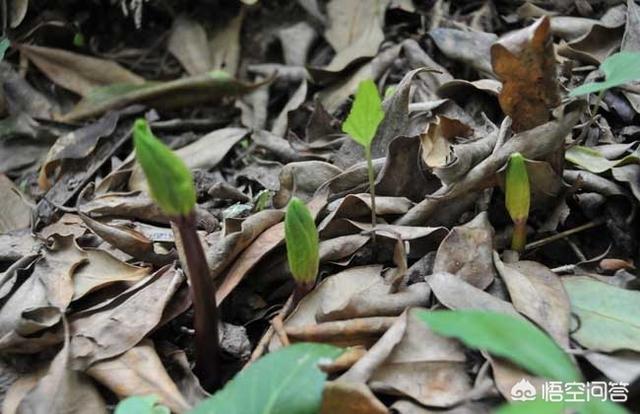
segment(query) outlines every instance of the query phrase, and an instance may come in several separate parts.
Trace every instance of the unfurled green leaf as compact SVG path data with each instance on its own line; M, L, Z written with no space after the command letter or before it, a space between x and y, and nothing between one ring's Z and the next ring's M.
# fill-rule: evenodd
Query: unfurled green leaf
M139 119L135 122L133 131L136 157L144 172L148 183L151 195L163 211L169 216L185 216L192 212L196 203L196 194L191 172L180 158L163 143L156 138L151 131L147 122L143 119Z
M313 217L311 213L304 203L299 199L294 197L290 201L287 207L285 218L285 237L289 267L293 276L298 283L305 284L313 283L317 275L319 264L319 241L318 232Z
M457 338L470 347L483 350L495 355L506 358L536 375L554 380L569 382L574 381L580 381L581 375L571 360L553 340L530 322L500 313L477 311L421 311L418 316L428 324L433 331L440 335Z
M640 292L616 287L588 277L587 276L561 278L570 300L572 312L579 318L580 323L576 331L571 335L575 340L588 349L609 352L620 350L632 350L640 352Z
M356 142L365 147L369 147L376 133L378 127L384 117L384 113L380 96L376 86L373 80L364 80L359 84L351 110L342 127L343 131L351 136Z
M329 345L319 344L301 343L289 346L267 355L242 371L220 391L193 409L189 414L313 414L319 413L326 374L318 368L318 363L324 360L333 360L343 353L341 349Z
M620 406L610 401L601 401L599 400L571 402L555 402L538 399L538 400L514 403L502 406L496 412L496 414L564 414L568 412L579 414L628 414L627 410Z
M506 198L505 205L511 217L514 222L519 221L526 220L528 216L530 207L530 187L526 164L524 157L519 153L513 153L509 159L506 174L505 188Z
M640 52L621 51L610 56L600 65L600 69L605 75L605 81L584 84L574 89L570 92L570 96L578 96L601 91L625 84L632 81L640 79Z
M117 406L115 410L115 414L170 414L169 408L158 404L159 398L154 395L150 395L146 396L137 396L129 397L121 401Z

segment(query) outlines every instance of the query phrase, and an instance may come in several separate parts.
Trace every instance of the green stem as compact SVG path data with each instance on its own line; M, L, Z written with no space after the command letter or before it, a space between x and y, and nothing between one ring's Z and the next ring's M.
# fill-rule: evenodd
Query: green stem
M514 221L514 225L512 239L511 250L515 251L520 253L523 252L526 244L527 232L527 218L525 217L524 219L516 220Z
M182 242L187 268L187 272L190 282L190 292L194 309L195 351L195 364L194 371L204 388L209 391L214 391L221 385L220 378L218 323L218 312L215 297L215 290L202 245L197 233L195 215L192 213L187 216L182 216L174 219Z
M375 176L373 166L371 150L371 145L365 147L365 151L367 160L368 174L369 184L369 188L371 199L371 211L372 233L372 239L375 244L376 238L375 231L377 219L376 218L375 190Z

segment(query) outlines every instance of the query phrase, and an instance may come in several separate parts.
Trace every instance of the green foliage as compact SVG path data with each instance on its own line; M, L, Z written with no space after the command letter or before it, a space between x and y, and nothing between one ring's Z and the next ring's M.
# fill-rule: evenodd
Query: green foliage
M0 60L1 62L4 58L6 52L10 46L10 42L8 38L5 37L0 40Z
M73 45L79 48L85 47L86 46L86 42L85 37L82 33L79 32L75 34L73 40Z
M601 71L605 73L605 81L584 84L574 89L570 92L570 96L578 96L596 92L601 92L607 89L625 84L625 83L640 79L640 52L635 52L622 51L608 57L600 66Z
M241 372L220 391L193 409L189 414L315 414L319 412L326 375L317 366L321 360L334 359L342 353L341 349L328 345L321 344L299 343L284 348L262 358Z
M505 201L506 207L513 221L526 220L528 216L530 207L530 187L526 164L524 157L519 153L515 153L510 156L506 172L505 193Z
M196 194L191 173L182 160L176 155L164 144L156 138L151 131L147 122L143 119L139 119L135 122L133 131L136 157L146 176L151 195L163 211L169 216L185 216L192 212L196 203Z
M357 142L361 145L366 148L370 147L379 125L384 117L384 113L380 96L374 81L369 79L363 81L359 84L351 110L347 118L342 126L343 132L347 133Z
M285 237L289 267L297 283L302 284L309 284L314 282L317 275L319 264L319 241L318 232L313 218L309 210L304 203L299 199L294 197L290 201L287 207L285 218Z
M581 376L571 360L551 338L528 321L503 314L494 312L472 311L420 311L419 316L436 333L444 336L457 338L470 347L485 350L490 353L510 360L536 375L554 380L569 382L581 380Z
M121 401L117 406L115 410L115 414L170 414L170 410L165 406L157 404L159 399L156 395L148 395L146 396L135 396L129 397Z

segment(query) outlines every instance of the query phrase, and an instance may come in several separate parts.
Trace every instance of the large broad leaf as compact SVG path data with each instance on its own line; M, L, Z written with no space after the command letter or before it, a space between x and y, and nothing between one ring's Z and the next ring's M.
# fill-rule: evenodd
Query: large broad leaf
M302 343L287 347L264 357L240 373L219 392L193 409L189 414L314 414L318 412L321 404L323 387L326 376L316 365L324 359L333 359L340 355L343 350L329 345Z
M640 351L640 292L623 289L586 277L571 277L561 279L571 300L572 312L578 316L580 322L578 330L571 336L582 345L588 348L607 352L624 349Z
M458 338L468 346L484 350L495 355L507 358L534 374L551 379L568 382L581 380L581 376L571 360L553 340L530 322L500 313L476 311L421 311L419 315L422 320L426 322L433 331L444 336Z
M605 81L584 84L572 90L569 96L578 96L601 91L624 84L628 82L640 79L640 52L633 52L623 51L612 55L601 64L600 68L604 73L606 77Z
M343 125L343 131L351 136L356 142L365 147L369 147L376 133L378 127L384 117L384 113L382 106L381 98L375 84L372 80L365 80L360 83L358 87L353 105L349 114Z
M520 403L505 405L497 410L495 414L537 414L541 413L550 414L565 414L569 408L574 412L581 414L624 414L629 412L624 408L612 402L595 400L587 402L577 402L573 403L565 402L554 402L542 400L534 400Z

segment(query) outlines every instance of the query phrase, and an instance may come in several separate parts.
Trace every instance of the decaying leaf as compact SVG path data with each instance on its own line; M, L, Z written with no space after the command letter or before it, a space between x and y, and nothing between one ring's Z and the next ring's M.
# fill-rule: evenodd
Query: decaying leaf
M531 26L503 37L491 46L491 57L493 69L503 84L499 99L501 107L505 113L513 118L513 128L515 132L527 130L547 122L550 118L552 109L559 104L559 100L554 50L551 38L549 18L543 17Z

